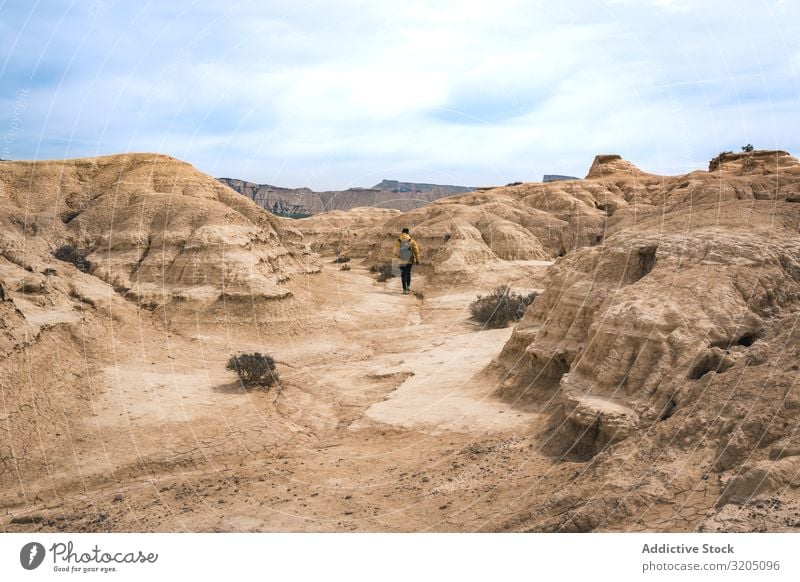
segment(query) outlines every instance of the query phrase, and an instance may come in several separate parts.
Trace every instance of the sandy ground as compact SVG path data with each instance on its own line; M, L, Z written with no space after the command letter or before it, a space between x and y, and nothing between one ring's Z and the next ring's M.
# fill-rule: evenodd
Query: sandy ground
M15 502L5 501L4 530L133 531L496 531L535 497L545 498L575 470L571 463L555 464L536 450L535 435L544 421L537 413L513 408L491 395L497 384L484 370L508 339L512 329L485 330L468 321L468 303L508 277L502 270L486 273L477 287L433 291L424 289L424 277L414 277L418 295L400 295L398 278L382 285L359 264L345 273L326 260L323 273L298 284L295 296L313 306L315 316L291 332L268 325L207 325L200 313L195 321L166 327L144 311L139 322L112 330L106 353L92 355L93 371L86 378L96 386L84 418L74 419L63 452L75 461L53 469L36 485L29 484ZM251 350L271 352L279 362L280 387L244 391L224 364L231 353ZM514 272L530 287L547 265L533 261L514 265Z

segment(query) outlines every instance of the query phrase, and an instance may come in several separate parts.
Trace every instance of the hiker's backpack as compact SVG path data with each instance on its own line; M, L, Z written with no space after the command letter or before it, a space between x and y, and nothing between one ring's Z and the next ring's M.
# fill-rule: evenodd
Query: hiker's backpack
M410 238L406 240L401 240L399 247L399 258L404 261L411 261L413 257L413 250L411 244L412 242Z

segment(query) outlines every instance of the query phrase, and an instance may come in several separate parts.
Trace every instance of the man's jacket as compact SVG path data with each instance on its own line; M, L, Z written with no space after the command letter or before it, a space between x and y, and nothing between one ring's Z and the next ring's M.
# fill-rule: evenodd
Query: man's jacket
M416 242L411 238L409 234L402 233L394 245L394 255L398 260L400 264L407 264L417 262L418 264L420 255L419 248ZM400 246L402 241L409 241L413 255L412 259L405 260L400 257Z

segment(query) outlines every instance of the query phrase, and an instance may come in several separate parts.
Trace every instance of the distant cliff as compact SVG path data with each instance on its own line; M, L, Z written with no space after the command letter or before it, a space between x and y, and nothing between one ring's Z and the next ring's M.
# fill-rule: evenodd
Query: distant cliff
M303 217L330 210L347 210L357 207L377 207L408 211L422 206L443 197L473 191L471 187L404 182L393 180L383 180L372 188L351 188L346 190L315 192L307 188L284 188L267 184L259 184L231 178L218 178L219 181L251 199L262 207L276 215L287 217Z

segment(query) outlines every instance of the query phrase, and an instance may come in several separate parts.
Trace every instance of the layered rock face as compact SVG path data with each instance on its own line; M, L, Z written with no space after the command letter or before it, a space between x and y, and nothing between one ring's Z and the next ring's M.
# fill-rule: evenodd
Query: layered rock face
M800 467L792 436L800 422L800 408L795 406L797 341L793 341L800 311L800 205L793 202L800 191L800 163L783 152L756 152L746 168L739 157L716 165L714 171L656 180L636 172L625 161L607 156L596 160L587 180L603 183L610 193L609 220L602 244L581 248L552 265L543 291L520 322L498 360L506 375L500 394L515 402L537 403L549 416L548 429L541 434L541 448L555 457L592 462L557 501L524 520L523 528L555 530L604 529L657 508L680 529L704 527L706 512L730 502L746 503L755 496L785 491L796 481L786 466ZM686 523L673 521L680 511Z
M345 211L355 208L364 207L405 211L417 208L443 197L471 191L470 187L403 182L392 180L383 180L378 184L370 188L349 188L344 190L316 192L308 188L285 188L264 184L259 184L231 178L220 178L219 181L251 199L263 208L277 215L295 218L326 212Z
M148 305L162 305L175 300L214 301L221 298L282 298L289 292L279 284L293 273L312 272L317 268L308 250L297 244L299 234L282 221L230 189L183 162L157 154L131 154L88 159L47 162L5 162L0 165L0 175L6 202L15 214L26 216L26 229L36 228L37 242L53 252L67 243L85 257L89 272L114 287L121 294ZM4 245L12 251L21 244Z
M617 225L629 222L634 225L645 218L689 207L740 200L771 200L778 188L786 192L784 199L792 200L797 161L783 152L753 152L746 168L740 163L727 162L714 172L697 171L681 176L668 177L645 173L617 155L600 155L594 160L586 179L546 183L529 183L488 189L447 197L420 208L399 214L377 209L359 209L353 213L322 213L310 219L299 220L294 224L319 251L368 259L372 264L391 261L394 242L402 228L409 227L423 250L422 262L432 276L430 280L450 284L460 281L469 282L476 273L489 269L498 261L551 260L580 248L598 246ZM782 171L769 172L774 166Z
M358 207L345 211L331 211L294 221L292 226L302 233L303 237L312 250L324 254L333 254L343 256L366 256L380 235L380 225L387 220L402 215L400 211L395 209L365 208Z
M398 234L403 227L409 227L423 249L422 263L430 268L434 280L450 283L458 280L469 281L473 274L489 268L498 260L512 261L551 260L581 247L596 245L602 241L609 217L615 210L630 205L625 196L633 196L640 186L636 179L647 177L655 183L658 177L644 174L629 164L633 171L629 176L622 176L614 183L606 183L604 178L546 183L529 183L481 190L458 196L451 196L384 222L368 255L369 261L380 262L391 256L391 249Z
M584 199L556 185L526 184L520 186L500 188L445 198L422 208L388 219L370 233L371 244L358 247L370 262L379 263L391 260L393 246L401 230L407 226L422 249L422 264L431 272L431 281L449 284L468 281L477 273L493 267L498 260L511 261L550 260L582 244L591 244L599 238L605 224L605 213L595 207L595 198L589 194Z

